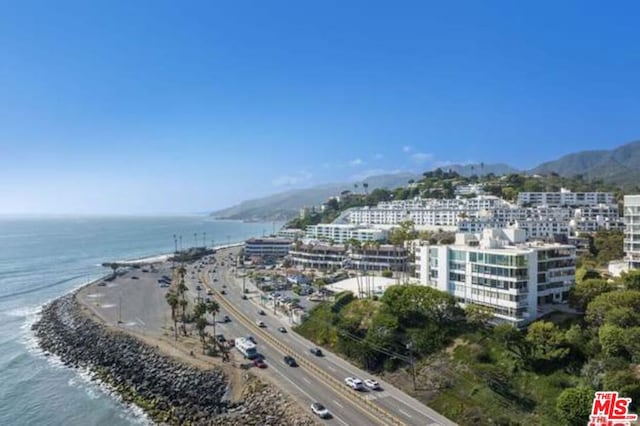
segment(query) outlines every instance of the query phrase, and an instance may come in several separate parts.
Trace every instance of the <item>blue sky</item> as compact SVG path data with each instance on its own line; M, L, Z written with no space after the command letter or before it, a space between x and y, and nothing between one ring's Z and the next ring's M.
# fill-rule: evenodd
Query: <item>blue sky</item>
M531 2L495 1L438 2L304 1L94 1L66 2L1 2L0 16L0 213L171 213L205 211L285 189L402 170L423 171L438 165L476 161L505 162L523 169L577 150L611 148L640 138L640 62L638 2L542 1Z

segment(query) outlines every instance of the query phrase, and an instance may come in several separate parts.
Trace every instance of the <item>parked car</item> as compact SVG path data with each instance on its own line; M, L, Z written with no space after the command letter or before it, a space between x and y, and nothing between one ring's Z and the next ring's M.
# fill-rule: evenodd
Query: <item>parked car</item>
M226 340L226 339L223 334L218 334L215 336L215 340L220 343L224 343Z
M229 316L228 315L224 315L223 318L223 322L226 323L231 322L231 320Z
M370 379L365 379L364 381L364 385L368 388L372 390L378 390L380 389L380 385L379 384L376 380Z
M246 294L243 294L242 297L243 300L247 300L248 298Z
M285 327L278 327L278 331L282 333L287 333L287 331Z
M313 402L311 405L311 409L313 413L321 418L327 418L331 415L330 414L326 407L324 407L321 403L317 402Z
M256 339L252 336L248 335L250 336L246 336L246 339L254 343L254 344L258 344L257 343Z
M262 328L266 327L266 325L263 321L259 320L256 320L256 324L257 326Z
M318 356L323 356L323 352L318 348L311 348L310 351L313 355Z
M263 310L259 310L258 313L260 315L266 315L265 311Z
M140 279L136 276L131 276L131 279L136 280Z
M226 291L225 290L221 290L220 292L222 295L226 295Z
M106 286L107 284L107 283L103 281L104 282L100 282L96 285L101 286Z
M197 285L196 288L197 291L201 291L202 289L203 288L199 285Z
M267 364L264 362L262 358L256 358L254 361L254 365L259 368L267 368Z
M297 363L293 357L289 355L286 355L284 358L284 362L291 367L296 367L297 365Z
M210 290L207 290L206 294L209 296L212 296L213 294L214 293Z

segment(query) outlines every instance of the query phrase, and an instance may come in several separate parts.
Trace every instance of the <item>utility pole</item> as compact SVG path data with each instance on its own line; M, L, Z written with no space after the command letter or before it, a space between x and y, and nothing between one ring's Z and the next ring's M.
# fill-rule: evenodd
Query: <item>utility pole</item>
M183 247L182 244L182 235L180 235L179 238L179 248L181 252Z
M122 300L121 293L119 293L119 309L118 324L119 326L122 322L121 318L122 310Z
M206 250L206 232L203 232L203 245Z
M174 253L177 254L178 249L177 242L177 238L176 234L173 234L174 246Z
M246 286L245 288L246 282L246 274L243 274L242 292L244 296L245 292L246 294Z

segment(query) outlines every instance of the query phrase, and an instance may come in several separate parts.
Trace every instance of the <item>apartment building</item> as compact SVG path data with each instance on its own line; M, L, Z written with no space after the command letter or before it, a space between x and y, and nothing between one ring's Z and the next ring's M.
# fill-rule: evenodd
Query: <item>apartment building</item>
M266 237L268 238L252 238L245 241L244 250L244 257L260 257L264 259L271 258L275 259L287 256L294 240L283 238Z
M624 243L625 260L628 264L629 269L635 269L640 268L640 195L628 195L624 197L624 221L625 225L624 238Z
M343 244L352 239L363 242L372 241L381 241L385 240L387 236L387 232L383 230L371 228L350 224L319 224L306 227L306 238L321 241L330 241L339 244Z
M341 245L313 244L297 244L289 251L289 258L293 265L305 268L319 269L322 270L342 268L346 264L347 256L347 251L345 246Z
M531 206L568 207L591 206L602 204L615 204L615 199L613 193L605 192L572 192L564 187L558 192L522 192L518 194L517 203L520 206Z
M283 228L278 231L277 236L283 238L285 238L293 240L297 240L303 238L305 234L305 231L301 229L293 228Z
M404 247L398 247L391 245L362 245L364 246L351 248L348 254L347 268L363 271L382 271L386 270L395 271L407 271L408 250Z
M416 274L421 284L428 285L453 295L463 306L470 303L485 306L492 311L496 322L507 322L516 326L526 325L538 318L546 305L566 301L570 288L574 285L575 274L576 248L570 245L537 243L526 243L526 233L520 229L487 229L479 233L457 233L454 245L428 245L416 247L415 258Z

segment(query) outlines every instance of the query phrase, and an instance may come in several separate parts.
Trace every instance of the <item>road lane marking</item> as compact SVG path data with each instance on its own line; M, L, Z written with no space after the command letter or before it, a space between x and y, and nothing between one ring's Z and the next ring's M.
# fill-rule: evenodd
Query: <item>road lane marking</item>
M403 410L402 409L398 409L399 412L410 418L412 418L412 416L410 414Z
M137 322L141 324L142 326L146 326L145 322L143 321L138 317L136 317Z
M327 368L332 371L335 372L337 371L335 368L329 365L327 365Z
M311 385L311 384L310 380L303 376L302 375L302 379L306 382Z
M344 408L339 402L334 399L335 400L332 400L333 403L341 408Z

